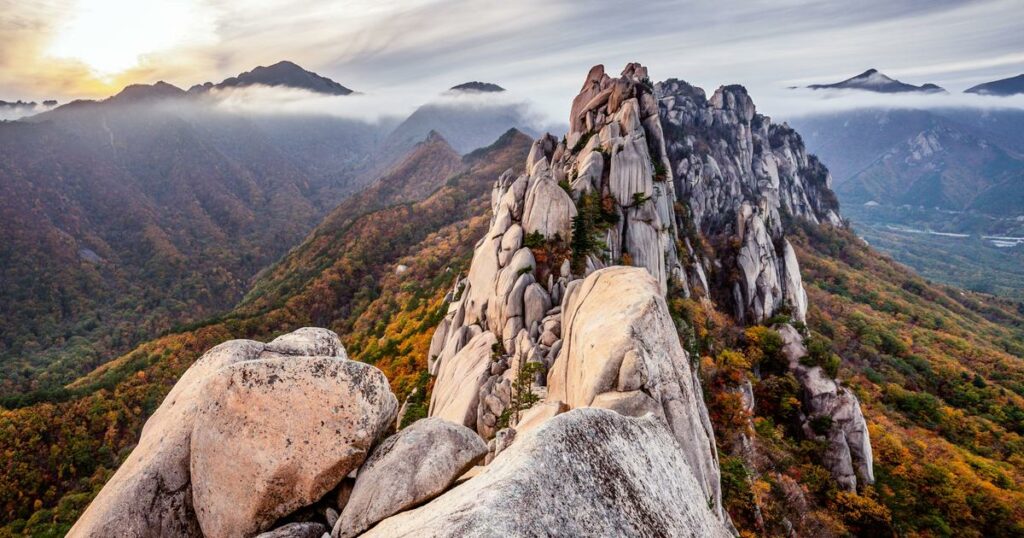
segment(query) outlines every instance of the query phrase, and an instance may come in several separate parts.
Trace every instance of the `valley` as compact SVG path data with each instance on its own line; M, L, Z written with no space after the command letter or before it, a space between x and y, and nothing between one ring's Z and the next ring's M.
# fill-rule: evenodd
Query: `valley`
M850 219L856 231L872 245L932 280L981 292L1020 299L1024 284L1019 268L1024 255L1019 237L1024 236L1024 222L1020 213L1024 203L1024 158L1022 152L1021 111L1014 109L971 110L938 108L915 110L863 110L798 118L790 122L802 132L808 147L828 163L845 216Z

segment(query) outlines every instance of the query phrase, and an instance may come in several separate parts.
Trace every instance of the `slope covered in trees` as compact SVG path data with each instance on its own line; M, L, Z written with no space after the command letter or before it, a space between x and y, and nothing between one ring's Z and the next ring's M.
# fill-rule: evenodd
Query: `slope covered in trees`
M828 224L784 223L796 251L810 303L806 325L796 324L808 336L809 361L837 375L861 400L871 433L876 483L853 492L839 490L821 460L825 447L795 431L800 405L797 382L782 365L782 342L775 323L794 321L784 315L750 327L739 326L722 306L687 298L671 289L669 300L683 343L699 366L721 456L723 503L743 535L785 535L792 529L802 535L1015 536L1024 533L1024 344L1024 308L1018 303L932 284L864 245L851 231ZM0 523L0 535L61 536L136 442L141 427L182 372L206 349L229 338L267 339L305 325L321 325L339 332L351 357L382 368L400 399L410 398L406 423L423 415L431 386L426 366L430 336L447 310L446 297L488 226L491 187L505 169L521 172L531 141L514 130L490 147L454 162L436 139L407 170L410 175L380 180L374 191L395 205L367 213L343 204L298 247L264 273L243 303L231 313L143 344L51 395L50 401L0 413ZM430 189L392 189L405 178L437 189L418 202ZM746 386L757 402L752 411L744 402ZM811 428L828 429L830 424L812 423Z
M355 218L330 235L314 232L290 257L318 268L315 273L288 273L286 260L279 273L285 281L265 288L275 290L272 300L249 302L228 314L142 344L52 395L49 401L13 410L0 410L0 452L6 456L0 467L0 535L62 536L135 443L143 424L185 369L209 347L232 338L266 338L317 322L341 334L351 357L378 365L387 375L401 398L419 386L416 404L426 391L426 354L432 329L444 311L443 297L487 222L486 210L493 179L506 169L522 166L531 141L524 135L512 130L490 147L465 156L457 174L429 178L441 187L422 201L397 205Z
M0 224L5 236L0 248L0 390L4 395L61 386L118 354L181 323L193 322L226 311L240 299L257 271L276 260L317 224L322 216L353 189L376 140L375 126L348 120L309 117L301 126L283 115L252 119L191 98L169 84L136 85L105 101L73 103L27 120L0 123ZM318 148L321 140L333 145L329 156Z

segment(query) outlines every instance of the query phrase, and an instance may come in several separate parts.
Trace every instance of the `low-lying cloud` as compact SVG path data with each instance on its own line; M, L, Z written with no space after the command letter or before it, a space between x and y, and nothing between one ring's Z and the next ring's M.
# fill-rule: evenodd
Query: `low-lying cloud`
M513 109L532 129L543 130L558 122L543 113L527 98L508 92L442 92L427 100L422 93L405 88L369 93L358 93L342 96L326 95L296 88L255 85L249 87L217 89L211 91L200 98L222 111L248 115L329 116L373 123L402 120L424 105L479 110L496 109Z
M983 110L1004 109L1024 109L1024 95L1004 96L990 96L962 93L879 93L857 90L813 90L805 88L783 89L752 95L759 112L781 119L850 111L861 109L940 109L967 108Z

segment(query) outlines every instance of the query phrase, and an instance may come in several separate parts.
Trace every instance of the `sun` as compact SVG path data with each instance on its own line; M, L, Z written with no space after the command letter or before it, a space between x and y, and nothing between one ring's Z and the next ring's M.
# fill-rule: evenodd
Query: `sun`
M83 62L97 77L109 78L140 65L146 56L180 47L208 42L214 37L214 21L209 12L196 3L188 0L79 0L74 6L69 17L60 29L47 52L52 57Z

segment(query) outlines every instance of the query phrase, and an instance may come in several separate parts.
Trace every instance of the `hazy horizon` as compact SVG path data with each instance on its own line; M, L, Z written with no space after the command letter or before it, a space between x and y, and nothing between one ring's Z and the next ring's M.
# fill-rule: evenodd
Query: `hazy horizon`
M1024 73L1024 44L1019 32L1024 3L1003 0L888 3L879 0L853 7L843 2L795 0L781 2L648 2L636 6L604 1L587 3L526 1L511 5L463 0L399 2L239 2L231 0L156 1L140 5L123 0L71 1L30 4L1 0L0 100L102 98L129 84L164 80L183 88L208 81L216 82L256 67L287 59L376 99L384 106L422 104L452 85L474 80L498 83L534 105L541 115L560 120L589 66L602 62L614 74L629 60L649 65L652 79L682 78L710 92L723 83L747 85L760 109L771 115L791 116L806 108L788 86L843 80L871 67L911 84L935 83L947 88L956 99L925 101L925 106L973 105L956 94L975 84ZM851 103L822 96L820 108L860 106L871 97L857 96ZM999 106L1024 106L1019 100L994 101Z

